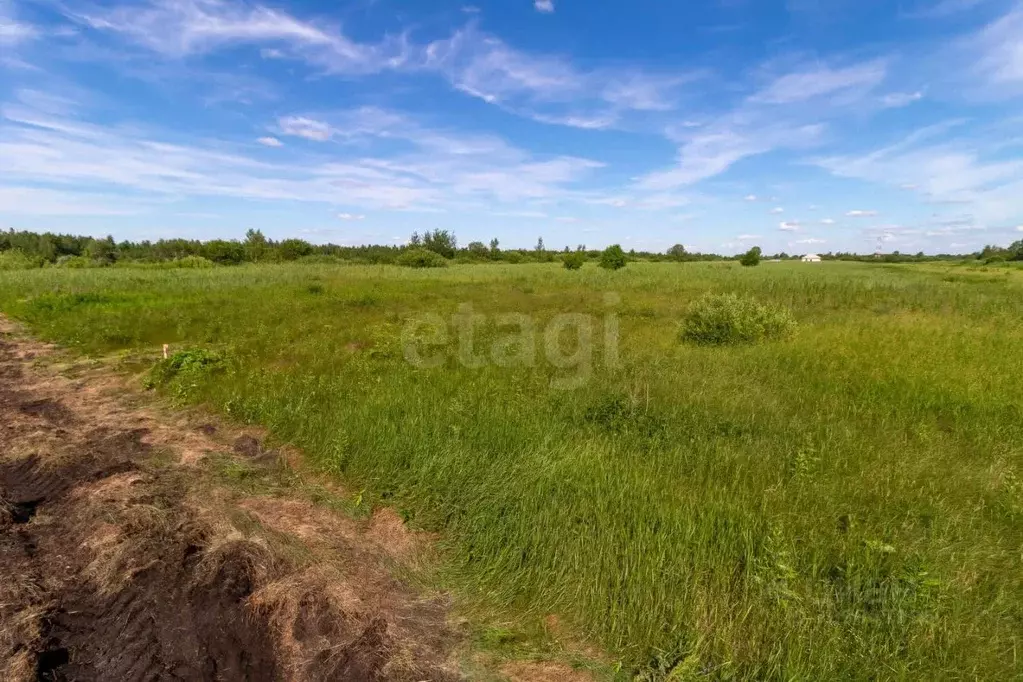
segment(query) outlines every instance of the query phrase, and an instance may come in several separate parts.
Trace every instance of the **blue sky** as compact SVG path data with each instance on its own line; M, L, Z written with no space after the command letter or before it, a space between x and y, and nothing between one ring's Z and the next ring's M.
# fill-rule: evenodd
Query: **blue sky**
M513 0L244 3L227 0L138 0L126 3L43 0L0 0L0 226L142 239L239 237L254 227L273 237L348 244L405 242L413 230L452 228L462 243L496 237L508 247L588 245L660 250L679 242L694 250L735 253L757 243L769 252L852 251L963 252L1023 239L1023 0L710 0L703 1Z

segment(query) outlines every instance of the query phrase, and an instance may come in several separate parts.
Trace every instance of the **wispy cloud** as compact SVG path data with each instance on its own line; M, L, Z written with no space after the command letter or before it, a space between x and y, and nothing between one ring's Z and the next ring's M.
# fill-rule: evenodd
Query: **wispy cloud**
M534 8L538 11L542 13L554 13L554 5L553 0L534 0Z
M784 213L784 208L782 207L775 207L770 210L771 215L772 214L779 214Z
M265 136L257 139L257 142L262 145L270 147L282 147L283 143L278 139L274 137L270 136Z
M848 217L872 217L877 215L877 211L873 210L864 210L856 209L854 210L847 211L845 215Z
M300 116L288 116L279 119L278 123L282 134L291 136L295 136L315 141L324 142L330 140L333 134L330 126L326 123L313 119Z
M854 90L870 89L882 82L886 74L886 65L882 59L842 68L823 66L786 74L776 79L765 88L751 97L751 101L770 104L790 104L845 91Z
M337 217L342 220L349 221L360 221L364 219L365 215L361 214L339 213Z
M792 232L800 230L800 223L797 221L784 221L779 224L778 229L781 231L785 231Z
M158 131L145 132L136 127L102 126L23 108L3 107L0 123L0 187L13 181L45 184L53 189L87 186L99 194L156 198L213 196L258 201L286 200L350 205L375 209L440 210L484 200L494 205L521 205L525 201L571 197L571 186L602 165L592 160L566 156L538 157L495 138L466 136L417 126L415 122L390 113L390 118L402 121L404 152L373 155L377 140L388 140L389 129L365 130L366 144L350 155L341 145L330 162L317 155L290 157L287 162L272 163L247 156L243 147L206 139L186 145L165 141Z
M814 244L822 244L826 243L826 240L818 238L810 238L797 240L793 243L798 244L805 244L809 245Z
M408 58L407 47L401 37L385 39L378 43L359 43L345 36L338 27L303 21L287 13L259 5L249 5L221 0L150 0L136 4L116 6L80 4L67 11L68 17L91 29L116 33L141 46L170 58L178 58L207 53L231 46L276 43L277 57L291 56L311 62L329 71L344 73L373 73L401 66Z
M836 220L829 218L825 218L820 221L821 224L826 225L831 225L835 224Z
M16 18L12 4L4 0L0 0L0 46L10 47L38 37L39 31L34 26L20 21Z
M912 92L895 92L887 94L881 97L881 104L886 108L900 108L922 99L925 94L921 91L916 91Z

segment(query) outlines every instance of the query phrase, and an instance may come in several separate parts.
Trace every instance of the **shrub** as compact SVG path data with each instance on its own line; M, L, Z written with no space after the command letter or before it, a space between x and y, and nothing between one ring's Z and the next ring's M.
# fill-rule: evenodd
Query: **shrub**
M4 251L0 251L0 271L7 270L16 270L37 268L42 266L43 262L42 258L34 258L27 255L19 249L12 249Z
M762 252L760 246L754 246L742 256L740 260L741 266L750 267L758 266L760 262Z
M225 371L225 359L222 354L204 349L190 349L176 352L166 359L159 361L150 371L144 382L145 388L170 387L173 393L181 397L198 387L209 375Z
M520 264L527 261L527 259L520 251L513 250L509 251L506 251L501 254L501 260L502 260L510 264Z
M614 244L605 249L601 255L599 263L600 267L611 270L617 270L626 267L626 256L620 245Z
M562 256L563 266L569 270L576 270L581 269L586 259L585 254L581 252L571 252L565 254Z
M91 259L85 256L72 256L66 255L58 258L55 263L57 267L77 269L100 267L107 264Z
M796 324L789 311L783 308L772 307L759 303L755 299L731 294L716 295L709 293L693 303L687 311L682 328L682 339L693 343L712 345L754 343L762 340L783 338L793 334Z
M448 261L443 257L435 252L420 248L408 250L399 256L396 261L397 265L406 267L419 268L428 268L447 267Z

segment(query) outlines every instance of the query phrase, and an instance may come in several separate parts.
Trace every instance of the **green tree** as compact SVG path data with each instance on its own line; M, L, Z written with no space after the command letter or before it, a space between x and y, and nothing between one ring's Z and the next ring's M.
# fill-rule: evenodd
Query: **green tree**
M111 235L103 239L91 239L85 249L85 256L93 260L105 263L110 263L116 260L116 254L117 248Z
M682 244L675 244L667 250L667 255L673 260L679 262L684 261L687 255L687 252L685 248Z
M599 264L601 268L612 270L617 270L625 267L627 262L625 253L619 244L615 244L606 248L601 254Z
M263 233L259 230L249 229L246 233L246 239L244 243L245 259L251 262L258 262L267 258L269 249L269 245Z
M576 270L581 269L586 260L584 252L574 251L576 252L568 252L563 254L562 257L563 266L569 270Z
M213 240L203 244L201 250L201 255L207 259L219 264L229 265L241 263L244 259L244 249L243 245L236 241L218 240Z
M477 241L472 241L467 246L467 250L473 257L481 259L486 258L489 254L487 247L483 242Z
M292 238L283 241L279 244L278 249L282 260L291 261L310 254L313 252L313 246L304 240Z
M423 237L423 247L428 250L438 254L449 259L454 257L457 246L457 240L454 234L447 230L435 229L433 232L427 231Z
M762 251L759 246L754 246L741 257L740 262L742 266L749 267L758 266L761 259Z

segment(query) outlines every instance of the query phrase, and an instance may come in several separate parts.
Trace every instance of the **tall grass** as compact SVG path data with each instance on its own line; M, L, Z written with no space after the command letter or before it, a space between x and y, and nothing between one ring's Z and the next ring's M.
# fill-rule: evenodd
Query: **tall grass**
M207 348L230 367L204 381L193 376L177 393L267 428L301 447L325 469L399 508L415 525L440 531L460 587L533 618L555 613L648 679L705 675L725 679L1004 679L1020 675L1018 656L1023 630L1023 388L1023 272L923 266L766 264L756 269L729 264L633 264L617 273L590 267L571 273L557 265L461 266L429 271L387 267L272 266L172 271L124 270L0 272L0 309L25 321L43 337L95 354L117 349ZM599 368L587 385L574 391L551 390L551 367L413 367L404 361L398 340L404 320L423 312L453 313L462 302L482 313L525 312L542 323L562 311L605 314L605 293L618 293L622 361L618 369ZM679 325L690 303L707 293L736 293L793 312L800 329L793 338L748 346L713 347L679 343Z

